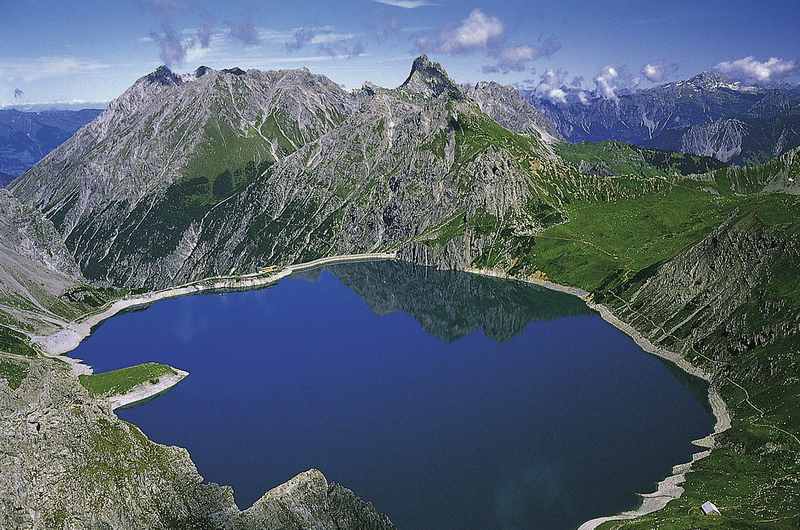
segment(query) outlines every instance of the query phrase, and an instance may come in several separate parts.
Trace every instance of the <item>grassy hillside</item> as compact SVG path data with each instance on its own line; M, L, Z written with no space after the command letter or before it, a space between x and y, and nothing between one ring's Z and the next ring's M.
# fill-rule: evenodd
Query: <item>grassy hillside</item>
M79 376L80 383L87 389L92 396L99 397L105 397L125 394L141 384L149 383L156 384L161 377L175 375L175 370L167 365L151 362L102 373Z
M556 151L565 160L580 168L585 172L600 175L632 175L649 176L686 175L696 173L704 173L725 167L725 164L713 158L683 153L644 148L615 141L596 142L584 142L573 144L564 142L556 145Z
M721 194L692 180L671 179L667 188L632 199L572 202L565 207L566 221L534 235L506 234L502 245L509 251L499 263L518 276L542 275L556 282L583 287L659 345L680 352L715 375L713 380L732 411L732 428L721 436L712 456L698 463L688 478L685 495L658 513L635 521L609 523L603 528L800 528L800 289L796 280L800 275L800 216L800 197L779 193L742 193L763 186L743 187ZM709 519L698 508L706 499L715 502L723 516ZM748 171L757 175L774 172L775 163ZM716 183L729 173L724 170L713 174Z

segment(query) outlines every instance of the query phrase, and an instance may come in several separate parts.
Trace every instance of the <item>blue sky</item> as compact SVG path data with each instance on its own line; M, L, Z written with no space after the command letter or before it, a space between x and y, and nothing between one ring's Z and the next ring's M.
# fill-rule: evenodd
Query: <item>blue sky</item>
M0 105L16 102L106 101L120 94L135 80L166 61L176 72L189 71L202 64L216 68L233 67L269 69L307 67L352 89L367 81L393 87L404 80L413 57L424 51L444 64L454 78L465 83L485 79L552 88L581 81L587 91L646 86L716 68L745 81L767 83L797 80L800 63L800 10L797 1L685 0L669 2L563 0L559 2L533 0L479 1L437 0L290 0L286 1L258 0L0 0Z

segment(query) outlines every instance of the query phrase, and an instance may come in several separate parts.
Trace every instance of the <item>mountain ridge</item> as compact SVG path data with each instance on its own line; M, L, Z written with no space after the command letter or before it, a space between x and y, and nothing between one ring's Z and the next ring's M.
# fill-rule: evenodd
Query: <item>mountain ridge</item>
M411 239L464 208L469 217L479 211L504 212L511 206L520 210L532 191L528 182L530 172L551 174L562 164L540 135L518 137L492 122L438 64L423 56L415 61L407 80L401 87L348 94L328 79L302 70L235 73L205 70L202 76L180 77L163 67L139 79L94 122L50 155L11 187L15 195L44 211L60 230L88 277L114 283L155 286L192 279L196 275L223 273L321 256L335 250L344 253L392 247ZM426 262L461 263L472 252L462 247L482 244L476 241L424 252ZM521 167L511 153L537 158L535 164ZM481 188L462 183L463 179L487 179ZM252 233L246 227L264 224L273 228ZM201 97L204 111L187 112ZM321 220L317 229L302 228L314 220Z
M570 142L617 140L641 146L715 157L720 161L738 164L761 163L800 144L800 87L789 86L765 88L733 81L718 72L704 72L687 80L671 82L641 90L621 92L612 100L599 95L579 97L580 89L563 87L567 94L566 103L554 102L537 96L535 91L522 90L523 96L552 120L560 134Z

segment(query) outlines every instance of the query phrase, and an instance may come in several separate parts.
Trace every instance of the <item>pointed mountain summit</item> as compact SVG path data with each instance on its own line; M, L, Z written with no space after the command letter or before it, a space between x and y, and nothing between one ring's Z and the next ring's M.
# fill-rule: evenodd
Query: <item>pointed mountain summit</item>
M438 63L431 61L426 55L422 55L414 61L409 77L406 80L400 87L400 89L418 95L425 97L438 97L444 94L457 99L463 98L463 94L460 88L449 76L442 66Z
M363 93L348 93L329 79L304 70L234 73L217 70L173 85L170 71L161 68L151 84L143 78L113 102L102 116L71 138L12 185L11 191L24 203L42 210L61 234L86 278L128 285L158 287L238 271L253 272L264 266L304 262L323 256L402 248L402 256L420 263L450 268L467 266L490 249L501 226L505 234L533 232L561 219L560 204L579 187L574 174L543 140L530 107L525 121L512 120L506 109L525 106L521 100L480 94L483 107L452 81L442 67L423 57L416 60L406 83L396 90L369 86ZM499 124L483 108L526 135L519 135ZM502 94L493 86L481 92Z
M213 72L215 71L211 68L206 66L200 66L195 70L194 74L195 78L200 78L204 76L209 73Z
M181 78L170 70L166 65L163 65L158 67L155 71L143 78L150 83L168 86L176 86L181 84Z
M704 71L694 76L687 80L688 83L698 88L713 89L720 85L730 83L730 79L718 72L708 71Z

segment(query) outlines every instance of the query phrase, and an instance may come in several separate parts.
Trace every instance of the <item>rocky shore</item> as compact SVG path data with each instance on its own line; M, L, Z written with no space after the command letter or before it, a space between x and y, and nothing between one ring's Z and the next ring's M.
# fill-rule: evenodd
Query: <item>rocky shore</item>
M292 274L320 267L342 263L349 263L363 261L395 259L395 254L387 253L374 253L334 256L289 266L284 268L246 275L208 278L173 287L124 298L110 303L103 308L73 322L65 323L63 329L48 335L30 337L44 353L53 357L60 357L71 364L75 373L88 373L84 367L64 355L78 347L79 343L91 334L92 329L103 321L123 311L145 306L161 300L204 292L226 290L253 289L269 286Z

